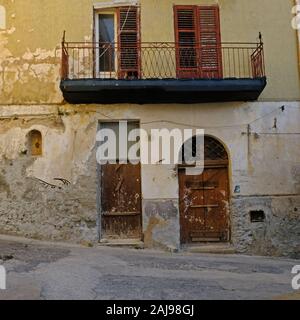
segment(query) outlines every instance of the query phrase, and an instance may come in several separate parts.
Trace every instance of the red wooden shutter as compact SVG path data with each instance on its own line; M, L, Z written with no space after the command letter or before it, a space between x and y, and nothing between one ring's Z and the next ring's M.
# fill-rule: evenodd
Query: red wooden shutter
M119 78L124 79L135 79L140 77L140 28L139 7L120 7L118 10L118 74Z
M197 30L197 13L196 6L174 6L175 23L176 43L177 71L177 78L189 78L198 77L198 62L197 37L198 39Z
M219 6L199 6L198 9L199 38L200 48L200 78L222 78L222 59L221 38L220 27Z

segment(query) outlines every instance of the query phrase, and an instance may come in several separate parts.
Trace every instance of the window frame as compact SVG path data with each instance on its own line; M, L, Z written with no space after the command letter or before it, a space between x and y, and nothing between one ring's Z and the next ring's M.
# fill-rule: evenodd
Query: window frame
M223 78L223 63L222 59L221 36L220 5L211 4L213 5L173 5L174 19L174 28L176 47L176 72L178 78ZM214 10L216 26L215 32L216 34L216 40L220 47L216 46L217 65L217 69L208 71L205 71L203 65L202 66L203 48L201 32L200 11L210 9ZM197 66L192 68L181 66L180 60L181 58L180 54L181 50L179 35L181 33L179 32L194 33L196 40L194 48L195 52L195 56L198 61ZM180 31L183 30L179 28L179 24L178 13L181 10L191 10L195 19L194 24L194 29ZM209 72L215 76L208 76Z
M118 70L118 58L116 53L114 59L115 61L114 65L115 69L110 72L111 71L101 71L100 68L100 57L99 53L100 49L98 46L100 38L99 22L100 16L101 15L114 15L114 43L115 45L118 41L118 16L117 9L115 8L110 8L106 9L102 8L104 9L99 9L95 10L94 16L95 40L96 45L95 46L95 55L94 53L95 59L95 69L96 77L99 78L111 78L111 77L115 78L117 74Z
M137 27L136 31L137 37L137 67L136 71L137 75L137 78L139 78L141 73L141 51L140 47L141 39L141 9L139 4L135 3L134 4L120 5L122 4L112 7L112 6L97 8L94 7L94 28L93 39L95 44L93 56L94 56L94 69L93 73L94 77L104 79L131 79L126 75L133 71L123 70L121 61L122 57L122 48L120 35L119 31L120 27L120 12L125 8L135 8L137 11ZM114 41L115 47L115 70L111 72L104 72L100 71L100 62L99 49L98 45L100 36L99 23L99 16L102 14L114 14L114 33L115 37Z

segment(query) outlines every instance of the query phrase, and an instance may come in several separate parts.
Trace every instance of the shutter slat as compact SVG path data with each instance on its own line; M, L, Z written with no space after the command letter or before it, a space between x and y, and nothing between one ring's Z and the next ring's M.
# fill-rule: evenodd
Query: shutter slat
M182 78L222 78L222 55L220 30L219 7L217 6L174 6L175 16L175 28L176 40L178 48L176 49L177 55L177 77Z
M177 78L194 78L198 77L198 64L197 41L197 18L196 20L197 13L194 6L174 6L175 22L175 28L177 48L176 47L177 65Z
M199 31L200 53L200 62L201 60L200 71L201 77L206 78L222 78L222 62L221 41L220 30L219 7L217 6L198 6Z
M140 56L139 52L140 48L140 30L139 7L120 7L118 10L118 33L119 37L118 50L118 72L119 78L124 79L132 79L139 78L140 74Z

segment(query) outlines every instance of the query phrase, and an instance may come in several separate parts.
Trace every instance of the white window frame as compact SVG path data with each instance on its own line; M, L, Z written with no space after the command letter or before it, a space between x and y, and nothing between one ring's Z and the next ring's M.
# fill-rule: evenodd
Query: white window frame
M118 61L117 56L117 52L115 52L115 70L111 72L101 72L100 70L100 66L99 62L100 60L99 51L97 45L99 42L99 16L107 14L108 15L114 15L114 43L117 44L118 42L118 22L117 11L113 8L108 8L110 9L95 10L95 15L94 19L95 23L95 31L96 51L95 55L96 61L95 65L96 67L96 77L99 78L116 78L118 67L117 63Z

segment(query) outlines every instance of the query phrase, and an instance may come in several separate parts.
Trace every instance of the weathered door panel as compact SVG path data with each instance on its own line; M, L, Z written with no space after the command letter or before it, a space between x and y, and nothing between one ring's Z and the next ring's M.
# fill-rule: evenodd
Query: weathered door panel
M228 190L228 175L227 168L218 168L216 169L206 169L203 174L203 180L206 187L205 194L205 204L207 205L206 212L206 226L207 236L211 239L218 239L221 241L228 241L228 208L229 204L228 201L229 197Z
M205 224L205 211L203 206L204 202L203 182L200 176L187 176L183 174L180 174L180 198L181 220L181 236L183 242L189 242L191 237L191 233L204 228Z
M225 241L229 241L229 221L228 202L229 196L228 189L228 175L227 168L218 168L214 169L205 169L203 175L193 176L187 176L184 170L180 170L179 176L180 186L180 200L181 222L181 239L182 243L206 242Z
M102 174L101 177L101 201L102 223L102 234L104 238L136 238L134 239L141 238L142 232L142 221L141 198L141 165L123 164L108 164L101 167Z

